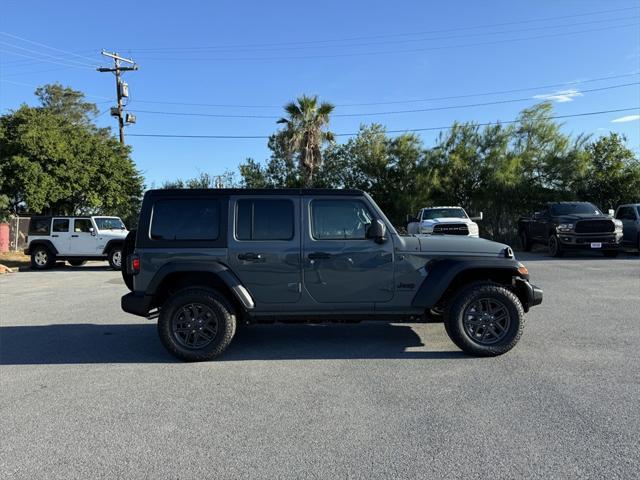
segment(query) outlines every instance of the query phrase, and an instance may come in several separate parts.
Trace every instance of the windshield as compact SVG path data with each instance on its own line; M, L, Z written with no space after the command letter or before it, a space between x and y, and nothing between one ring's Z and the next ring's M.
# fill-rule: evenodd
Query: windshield
M589 203L568 203L564 204L557 204L551 206L551 211L554 216L570 215L577 214L603 215L602 213L598 208L593 205Z
M464 219L468 218L465 212L462 208L439 208L435 209L427 209L423 211L423 215L422 220L430 220L438 218L462 218Z
M122 220L116 217L97 217L94 218L96 225L99 230L123 230L126 228Z

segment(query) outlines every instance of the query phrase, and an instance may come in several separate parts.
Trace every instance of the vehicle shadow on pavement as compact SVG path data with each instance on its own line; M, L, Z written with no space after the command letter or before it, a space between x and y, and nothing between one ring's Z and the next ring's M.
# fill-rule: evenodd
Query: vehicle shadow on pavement
M444 359L467 358L461 351L405 351L406 348L423 346L422 340L409 325L394 325L383 323L370 323L366 325L342 325L338 324L316 325L268 325L241 327L229 348L217 361L316 359ZM61 325L27 326L12 326L0 328L0 365L59 364L125 363L171 363L179 361L166 352L158 338L155 324L113 325L89 324L67 324Z
M558 258L550 256L544 251L538 252L516 252L516 259L525 263L535 261L541 261L584 260L610 262L636 260L640 260L638 253L632 252L623 252L616 258L607 257L600 252L584 251L586 252L566 252L563 256Z

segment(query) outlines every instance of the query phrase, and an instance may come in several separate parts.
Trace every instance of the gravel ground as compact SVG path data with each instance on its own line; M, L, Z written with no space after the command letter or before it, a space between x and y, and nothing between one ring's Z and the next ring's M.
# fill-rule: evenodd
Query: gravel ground
M640 258L632 256L611 260L595 256L552 259L539 254L520 254L532 273L532 280L545 289L545 303L529 312L523 340L512 352L495 359L473 359L458 352L439 324L279 325L242 329L226 354L219 361L196 364L177 363L159 344L153 322L125 314L119 307L119 297L126 292L118 274L95 262L84 267L5 275L0 278L0 479L170 478L174 479L305 478L371 479L376 478L637 478L640 462L640 313Z

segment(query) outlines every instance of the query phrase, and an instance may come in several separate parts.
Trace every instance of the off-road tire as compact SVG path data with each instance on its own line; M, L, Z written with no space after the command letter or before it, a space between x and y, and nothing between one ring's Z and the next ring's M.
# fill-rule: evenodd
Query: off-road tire
M81 266L87 263L87 261L83 259L75 259L73 260L67 260L68 263L72 266L76 267Z
M114 246L109 250L108 255L108 261L111 268L118 271L122 269L123 261L122 246ZM120 259L118 263L118 258Z
M51 268L55 263L55 255L47 247L42 245L39 245L31 249L31 268L37 270L43 270Z
M505 287L491 282L477 282L469 285L460 290L448 305L445 320L446 331L453 342L467 354L484 357L501 355L512 349L518 342L523 332L525 320L523 307L519 299L512 291ZM479 299L494 299L502 303L508 312L509 318L509 323L506 334L498 342L488 345L479 343L470 336L464 327L464 316L467 308Z
M556 234L552 234L554 235L550 235L548 244L549 254L550 256L558 258L564 255L561 244Z
M212 360L224 352L232 340L236 330L236 313L231 303L217 291L201 287L192 287L178 291L170 297L161 308L157 326L160 339L164 347L172 354L178 358L191 362ZM173 324L174 318L183 306L194 303L202 304L211 309L215 315L217 322L217 331L213 341L201 348L190 348L182 345L173 332Z
M532 244L526 232L522 231L519 236L521 249L525 252L530 252L532 248Z

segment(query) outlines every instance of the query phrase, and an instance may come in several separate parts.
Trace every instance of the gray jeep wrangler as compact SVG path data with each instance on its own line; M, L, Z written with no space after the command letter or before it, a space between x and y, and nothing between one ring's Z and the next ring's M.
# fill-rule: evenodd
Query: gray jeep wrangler
M481 356L501 355L515 346L523 332L525 311L542 302L542 290L529 283L528 269L516 260L509 246L477 238L444 235L400 236L370 196L357 190L284 189L280 190L218 189L214 190L151 190L144 197L137 231L132 231L125 242L123 277L131 292L122 297L122 310L141 316L158 318L158 333L163 344L173 355L188 361L210 360L222 353L233 339L237 324L276 322L355 322L363 320L380 320L396 322L442 321L451 340L466 353Z

